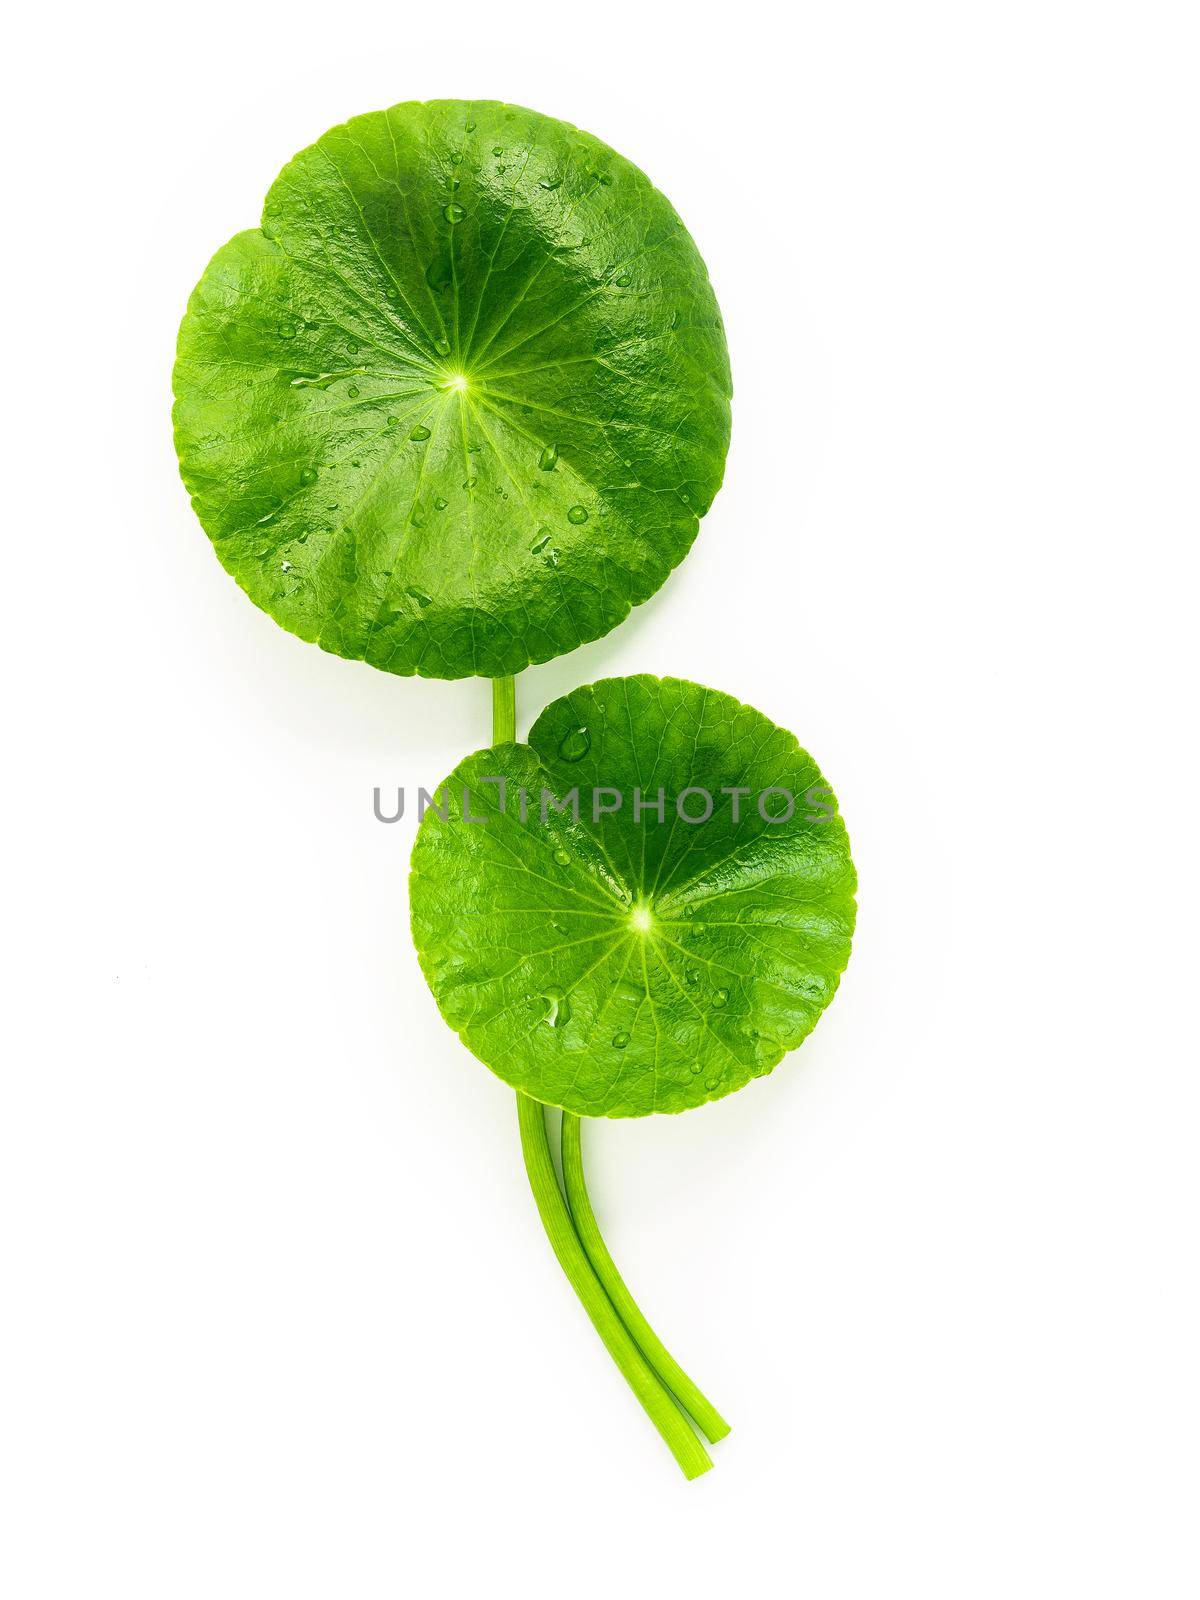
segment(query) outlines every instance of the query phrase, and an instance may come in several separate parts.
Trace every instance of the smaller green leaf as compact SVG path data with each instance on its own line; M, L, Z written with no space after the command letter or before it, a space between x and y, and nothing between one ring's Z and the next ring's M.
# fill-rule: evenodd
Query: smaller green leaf
M809 1033L833 995L848 958L855 913L855 878L846 833L823 777L792 735L727 695L681 680L638 677L600 681L556 701L538 719L527 742L480 751L463 761L439 791L447 813L426 812L413 851L411 889L413 934L424 973L445 1018L479 1059L517 1090L582 1115L634 1116L683 1110L730 1093L771 1069Z

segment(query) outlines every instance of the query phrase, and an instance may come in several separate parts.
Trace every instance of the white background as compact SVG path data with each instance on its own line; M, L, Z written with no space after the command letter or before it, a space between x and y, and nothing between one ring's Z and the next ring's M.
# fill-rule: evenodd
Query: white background
M800 1594L822 1600L1197 1596L1198 1389L1195 637L1200 250L1195 7L1053 3L757 6L208 3L198 8L43 8L16 47L6 110L5 609L7 1028L0 1129L2 1588L14 1600L247 1600L476 1594ZM372 820L372 786L435 781L489 735L486 685L394 680L285 636L221 572L177 479L168 421L171 351L186 296L216 246L257 219L265 188L290 154L351 113L442 94L507 98L579 123L640 164L675 202L707 260L726 319L737 393L726 484L685 567L617 633L520 679L519 727L553 696L601 674L668 671L731 691L798 733L837 789L861 874L861 921L845 985L814 1037L767 1080L699 1113L589 1129L594 1196L615 1254L658 1329L735 1424L710 1475L686 1485L622 1385L549 1253L523 1177L512 1096L443 1027L410 948L405 887L411 828Z

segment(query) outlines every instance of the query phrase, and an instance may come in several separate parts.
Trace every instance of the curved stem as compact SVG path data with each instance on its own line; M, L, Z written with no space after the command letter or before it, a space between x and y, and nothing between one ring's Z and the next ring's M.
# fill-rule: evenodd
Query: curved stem
M561 1146L563 1175L567 1199L577 1235L599 1281L622 1322L644 1356L646 1361L712 1444L729 1433L730 1426L668 1352L647 1321L622 1278L604 1242L589 1199L583 1171L580 1118L565 1110L562 1115Z
M655 1375L634 1342L597 1277L581 1243L554 1172L545 1123L544 1105L518 1092L518 1110L522 1147L529 1179L545 1230L560 1264L609 1353L688 1479L693 1479L712 1467L711 1460L687 1419Z
M544 1227L558 1261L614 1361L688 1479L693 1479L711 1468L711 1460L682 1410L646 1359L609 1298L580 1239L553 1167L546 1129L544 1105L518 1091L517 1098L522 1148L529 1180ZM515 679L511 677L492 680L493 745L515 741Z

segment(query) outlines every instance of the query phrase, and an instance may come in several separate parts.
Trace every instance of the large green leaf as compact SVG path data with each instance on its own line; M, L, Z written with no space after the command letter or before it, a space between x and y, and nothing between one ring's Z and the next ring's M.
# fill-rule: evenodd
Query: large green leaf
M721 319L701 257L672 207L639 170L589 134L524 109L492 102L405 103L336 127L287 165L268 194L262 227L237 235L216 254L193 294L180 331L175 377L177 454L197 512L228 572L285 628L332 651L400 674L505 676L604 634L656 590L687 551L721 480L729 430L729 367Z
M537 720L527 744L504 745L469 756L439 790L446 817L427 810L414 846L411 883L413 935L426 977L445 1017L471 1051L504 1080L537 1099L583 1114L619 1116L678 1111L732 1092L769 1070L807 1035L832 997L850 952L855 881L846 832L816 765L791 734L727 695L680 680L640 676L600 681L554 702ZM655 800L664 790L663 822L651 808L634 817L634 799ZM541 805L544 788L567 809ZM579 792L578 820L572 815L571 790Z

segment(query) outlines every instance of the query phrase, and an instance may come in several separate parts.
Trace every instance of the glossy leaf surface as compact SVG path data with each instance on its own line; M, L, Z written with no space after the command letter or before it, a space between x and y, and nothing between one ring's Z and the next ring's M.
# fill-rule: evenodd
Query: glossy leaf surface
M508 1083L538 1099L586 1115L630 1116L679 1111L728 1094L771 1069L809 1033L836 990L853 932L855 876L845 829L818 768L792 735L733 698L681 680L637 676L584 686L546 708L525 743L477 752L462 763L440 791L446 817L427 811L412 854L412 929L423 969L444 1016L474 1054Z
M252 599L287 629L332 651L399 674L507 676L604 634L657 589L687 551L720 483L729 433L729 369L721 319L701 257L670 204L634 166L596 139L564 123L498 102L405 103L334 128L285 167L268 195L261 227L237 235L216 254L192 296L180 333L174 380L176 441L183 477L220 560Z

